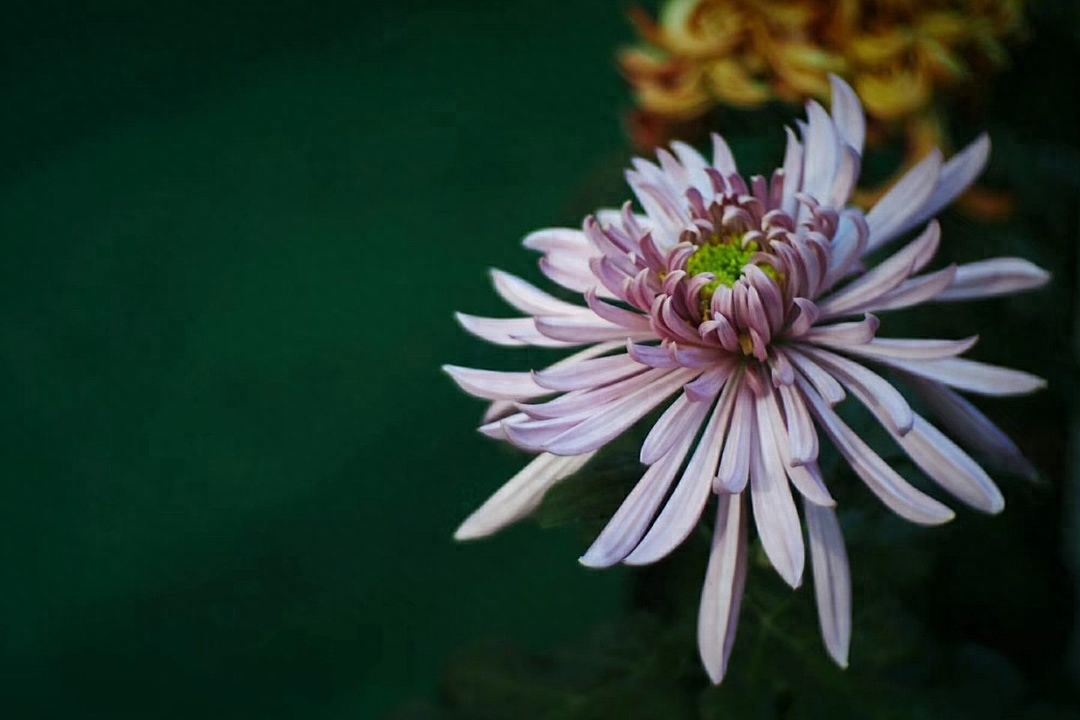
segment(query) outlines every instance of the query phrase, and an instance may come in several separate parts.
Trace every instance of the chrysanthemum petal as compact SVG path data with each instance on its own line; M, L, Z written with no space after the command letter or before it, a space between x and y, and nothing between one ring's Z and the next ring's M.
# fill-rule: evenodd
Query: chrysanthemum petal
M885 505L902 517L919 524L936 525L952 520L955 515L950 509L916 489L900 476L859 438L820 397L806 381L800 381L800 385L810 410L852 468Z
M942 170L942 162L941 153L935 148L921 161L909 170L877 203L865 216L870 230L866 253L872 252L917 223L913 222L913 218L919 216L921 210L932 198Z
M593 457L594 453L571 457L558 457L547 453L537 456L464 521L454 534L455 539L460 541L480 538L492 534L528 514L538 505L547 491L556 483L577 471Z
M642 565L654 562L666 556L685 539L697 524L709 496L738 387L733 383L727 386L717 402L700 441L675 489L652 527L632 553L623 562L633 565Z
M714 483L714 491L719 492L741 493L749 479L750 465L753 447L757 442L754 426L754 403L752 391L742 383L741 378L728 381L732 383L738 382L741 386L736 397L730 427Z
M823 317L828 318L859 311L873 301L901 285L916 269L920 256L928 254L932 256L940 242L940 225L932 221L918 237L871 270L826 299L817 303Z
M804 513L806 517L815 594L822 637L828 653L840 667L847 668L852 621L851 579L848 559L841 529L834 510L804 501Z
M794 588L801 584L805 555L801 526L777 445L765 397L755 400L755 412L758 440L751 454L750 473L751 497L755 521L763 547L773 566L785 581Z
M537 386L553 391L560 391L564 392L601 386L630 376L648 369L626 354L618 354L582 361L568 366L556 367L533 373L534 380Z
M581 312L581 307L559 299L537 288L528 282L509 273L496 269L490 271L494 287L498 294L509 304L521 312L532 315L555 314L572 314Z
M857 390L862 398L866 398L871 409L880 408L892 429L901 434L908 432L914 423L914 413L905 398L887 381L861 364L820 348L801 346L800 350L812 361L820 365L830 372L848 389Z
M720 683L726 672L727 664L737 631L739 612L743 596L747 566L747 525L742 495L720 494L718 503L716 527L714 531L710 556L703 587L698 620L698 637L699 651L706 670L714 683Z
M978 335L959 340L929 339L906 339L876 338L865 344L844 345L828 342L819 338L818 343L835 347L849 353L873 359L926 360L953 357L964 353L976 344Z
M537 329L533 317L517 318L491 318L475 316L455 312L455 317L465 330L479 338L495 344L510 347L526 346L527 345L556 348L571 347L574 343L554 339L540 333Z
M914 428L904 436L893 436L902 448L929 477L952 495L975 509L992 514L1000 512L1004 507L1004 500L999 490L980 466L943 434L920 416L916 415Z
M905 223L896 231L897 235L917 226L935 215L952 202L973 183L983 170L989 158L991 146L989 137L984 132L959 153L955 155L943 166L931 198Z
M809 413L799 392L790 386L780 386L778 390L783 406L789 443L790 460L793 465L804 465L817 460L819 449L818 436Z
M694 429L677 437L676 443L663 454L659 460L650 466L590 547L579 561L584 565L597 568L606 567L619 563L634 549L643 537L665 498L672 482L696 435L696 428L703 420L709 409L707 405L699 403L691 403L691 415L686 420Z
M998 468L1019 474L1030 480L1036 479L1037 473L1033 465L1026 459L1013 441L981 412L957 393L942 384L905 374L905 381L927 405L933 414L960 443Z
M676 370L669 372L666 376L620 400L598 409L581 423L545 444L543 449L558 455L575 455L595 450L609 442L666 399L687 381L697 375L697 370Z
M1050 278L1050 273L1027 260L1011 257L1003 257L982 261L959 265L951 284L934 298L941 301L952 301L976 299L1016 293L1038 288L1046 284Z
M862 153L865 136L866 124L864 112L855 92L846 82L834 75L829 76L832 93L831 114L842 139L858 153Z
M571 344L578 344L631 339L648 339L653 336L652 330L629 330L590 313L586 315L578 315L544 316L535 318L535 327L542 335L555 341Z
M1006 396L1023 395L1045 388L1046 381L1027 372L983 363L963 358L947 358L932 360L901 360L893 358L879 358L880 362L906 371L912 374L947 385L960 390L988 396Z
M448 373L458 386L473 396L493 400L520 400L538 397L551 393L551 390L537 384L530 373L493 371L461 367L450 365L445 365L441 368Z

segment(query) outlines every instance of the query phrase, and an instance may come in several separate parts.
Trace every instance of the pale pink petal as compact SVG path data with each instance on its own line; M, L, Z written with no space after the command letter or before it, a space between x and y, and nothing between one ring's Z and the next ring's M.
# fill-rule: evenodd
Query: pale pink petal
M513 275L493 268L491 274L494 286L498 294L509 304L521 312L532 315L577 313L582 311L581 307L556 298L525 281Z
M990 151L990 139L984 132L962 151L954 156L944 165L931 197L895 234L900 234L916 226L932 217L952 202L965 190L969 187L983 170L988 160Z
M586 360L562 367L553 367L532 374L537 386L551 390L564 392L601 386L630 376L648 369L624 353L610 356Z
M893 358L878 358L880 362L918 376L941 383L960 390L990 396L1010 396L1027 394L1046 387L1046 381L1029 373L1018 370L983 363L962 358L946 358L934 360L901 360Z
M1004 508L1004 500L999 490L982 468L950 440L920 416L916 415L915 425L909 433L902 437L894 436L902 448L923 471L940 486L955 497L981 512L996 514Z
M633 565L642 565L654 562L666 556L685 539L697 524L709 495L737 391L737 385L728 385L717 402L699 443L674 491L650 530L624 562Z
M477 397L494 400L524 400L550 394L551 390L537 384L530 373L492 371L448 365L444 365L442 369L449 374L456 384L466 392Z
M882 501L888 507L902 517L918 524L936 525L952 520L955 515L950 509L914 488L900 476L862 441L817 394L808 382L800 381L808 407L855 472Z
M693 409L687 423L693 425L693 430L678 437L676 442L658 461L651 465L594 542L579 561L589 567L606 567L619 563L630 553L643 537L665 497L672 482L696 435L696 428L703 420L709 409L707 404L696 403L689 406Z
M808 359L818 364L831 373L847 388L857 392L871 410L880 409L890 428L901 434L908 432L914 423L914 413L905 398L887 381L861 364L820 348L802 346L801 349Z
M1041 287L1049 281L1050 273L1024 259L1009 257L1002 257L958 266L951 284L934 299L941 301L965 300L1011 294Z
M557 455L576 455L595 450L609 442L666 399L697 374L695 370L674 370L666 377L653 383L623 399L599 409L580 424L545 444L544 449Z
M591 314L581 315L548 316L535 318L535 327L542 335L551 339L569 344L579 344L630 339L637 340L649 339L655 335L651 330L629 330Z
M852 622L852 593L849 564L840 525L833 509L804 502L804 511L807 523L815 594L822 637L828 653L840 667L847 668Z
M790 386L780 386L778 390L783 405L790 450L790 462L794 465L803 465L813 462L817 459L819 450L818 436L809 413L801 396L796 389Z
M843 141L861 155L865 138L866 122L864 112L855 92L845 81L834 75L829 75L832 93L831 116Z
M755 432L753 392L741 380L741 376L737 379L732 379L728 383L741 385L736 396L732 419L714 484L714 491L739 493L744 489L749 479L750 465L753 448L757 441Z
M762 545L773 566L785 581L794 588L800 586L805 559L801 525L791 493L768 413L767 399L759 397L755 402L758 441L751 454L750 477L751 493L755 522Z
M554 339L540 333L535 326L534 318L488 318L469 315L455 312L455 317L465 330L479 338L498 345L512 347L529 345L543 347L571 347L574 343Z
M594 452L574 457L559 457L545 453L538 456L521 470L463 522L454 534L454 538L459 541L475 539L490 535L526 515L538 506L544 495L555 483L571 475L585 465L594 456Z
M857 308L857 312L877 312L900 309L921 304L938 297L952 282L957 268L954 264L936 272L911 278L907 280L895 289Z
M866 253L871 252L916 224L913 220L932 198L942 170L942 162L941 153L935 148L921 161L907 172L878 202L865 216L870 230L870 237L867 244Z
M967 351L977 343L978 335L960 340L875 338L869 343L854 345L842 345L817 338L816 342L835 347L849 353L873 359L926 360L957 356Z
M718 502L716 527L712 539L712 547L702 592L698 623L698 637L699 651L704 665L713 683L719 683L725 675L729 656L736 636L739 612L744 590L747 566L747 524L741 495L721 494Z
M905 373L905 381L927 405L931 411L964 446L983 457L991 464L1002 469L1017 473L1032 481L1037 475L1036 470L1007 435L968 401L942 384L922 379Z

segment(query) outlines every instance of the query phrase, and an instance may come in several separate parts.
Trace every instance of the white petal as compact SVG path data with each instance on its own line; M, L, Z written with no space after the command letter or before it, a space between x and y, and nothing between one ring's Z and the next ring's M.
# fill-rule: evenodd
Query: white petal
M588 315L576 315L548 316L535 318L535 328L544 336L556 341L572 344L578 344L631 339L637 340L648 339L655 336L651 330L642 332L627 329L598 317L590 312Z
M739 612L744 590L747 566L747 524L741 495L723 494L719 497L716 528L713 535L712 546L701 598L698 625L698 646L704 666L712 681L717 684L723 679L737 630Z
M545 453L538 456L527 465L505 484L478 509L464 521L454 534L455 539L460 541L480 538L491 534L528 514L539 504L547 490L559 481L571 475L585 465L594 453L573 457L559 457Z
M904 339L876 338L866 344L841 347L845 352L874 359L926 360L958 356L973 347L978 339L978 335L960 340L928 339ZM818 339L819 343L831 345Z
M824 643L829 654L840 667L847 668L852 621L852 606L850 569L841 529L833 510L805 502L804 507L809 539L814 586L820 626Z
M909 404L899 391L886 380L859 363L853 361L823 349L803 346L802 350L809 359L819 364L832 373L843 385L857 394L872 411L880 410L890 428L902 434L910 430L914 422L914 414Z
M573 343L552 339L540 333L535 326L534 318L489 318L469 315L455 312L455 317L465 330L479 338L498 345L511 347L531 345L542 347L571 347Z

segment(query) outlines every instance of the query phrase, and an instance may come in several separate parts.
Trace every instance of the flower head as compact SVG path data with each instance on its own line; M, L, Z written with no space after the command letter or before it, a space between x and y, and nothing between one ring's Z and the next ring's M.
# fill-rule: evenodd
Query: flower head
M1045 384L1030 374L960 358L977 339L880 339L878 314L931 301L953 301L1010 293L1043 285L1049 275L1021 258L1001 258L926 272L939 244L940 228L931 218L970 184L986 163L990 142L982 136L948 162L932 151L865 214L846 205L857 179L865 130L864 114L852 89L834 77L831 115L811 100L799 137L790 130L783 166L768 177L743 178L725 141L714 135L711 163L684 143L659 152L659 165L637 159L627 177L644 213L627 205L586 219L582 228L535 231L524 244L543 253L540 270L555 283L584 295L585 306L563 301L507 273L493 272L496 291L527 318L497 319L458 315L466 330L497 345L584 348L555 365L531 374L445 367L466 392L494 401L481 431L539 455L462 524L457 539L486 536L530 512L552 485L581 468L597 451L661 405L669 403L643 441L639 459L647 467L638 483L580 561L591 567L652 563L675 549L696 526L710 497L717 497L716 529L700 609L699 643L704 665L715 682L722 679L734 637L744 578L751 513L764 551L783 579L796 588L803 578L805 551L797 497L805 517L821 627L828 652L846 666L851 623L848 564L831 494L817 464L820 429L883 504L914 523L939 524L953 518L952 511L902 478L833 411L849 394L862 403L927 476L959 500L988 513L1001 511L1003 498L982 467L956 443L914 411L903 394L867 364L892 368L969 451L1017 472L1033 472L1014 444L955 390L994 396L1029 393ZM870 270L867 255L921 225L919 234Z

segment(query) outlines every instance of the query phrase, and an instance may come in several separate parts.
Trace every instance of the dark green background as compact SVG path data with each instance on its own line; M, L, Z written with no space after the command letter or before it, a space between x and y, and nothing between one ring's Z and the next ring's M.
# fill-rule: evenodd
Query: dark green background
M535 273L517 240L533 227L568 221L579 181L625 145L616 119L623 97L611 50L628 32L616 5L561 2L384 4L277 2L100 2L5 9L0 107L0 343L3 432L0 516L0 707L17 708L16 717L371 717L410 696L430 693L447 651L479 635L507 633L533 642L567 636L616 606L620 573L588 573L576 566L577 536L519 528L494 543L457 547L450 538L457 523L522 462L474 433L481 406L467 400L438 370L440 363L476 361L485 351L454 324L451 311L501 312L484 273L489 265Z
M530 354L494 352L457 329L451 311L501 314L484 269L495 265L535 279L534 258L517 244L529 229L576 222L597 203L623 198L618 169L630 153L618 119L629 103L611 57L630 34L620 4L559 1L412 3L103 0L29 5L4 10L0 50L0 419L0 715L21 718L374 718L413 697L432 697L451 652L486 636L544 649L620 612L625 572L587 573L574 562L582 543L574 530L515 528L491 542L459 547L449 538L457 523L522 463L522 457L478 437L471 425L481 411L437 370L445 362L519 368ZM1066 183L1059 145L1077 105L1031 91L997 122L1005 150L1024 157L1023 112L1040 112L1050 125L1044 182ZM1055 573L1067 557L1057 525L1041 527L1032 543ZM1049 297L1059 305L1075 301L1061 286L1053 295L990 308L1022 324ZM1042 262L1076 255L999 239L984 249L1017 251ZM1061 434L1025 438L1059 463L1053 482L1063 481ZM997 178L1026 197L1039 194L999 165ZM1060 337L1054 341L1058 377L1072 369ZM1061 246L1062 227L1049 223L1036 234ZM1018 407L1065 414L1061 399ZM991 534L996 526L979 519L972 532ZM1027 71L1059 67L1046 58ZM1019 605L1018 616L1046 609ZM1026 369L1043 369L1027 352Z

